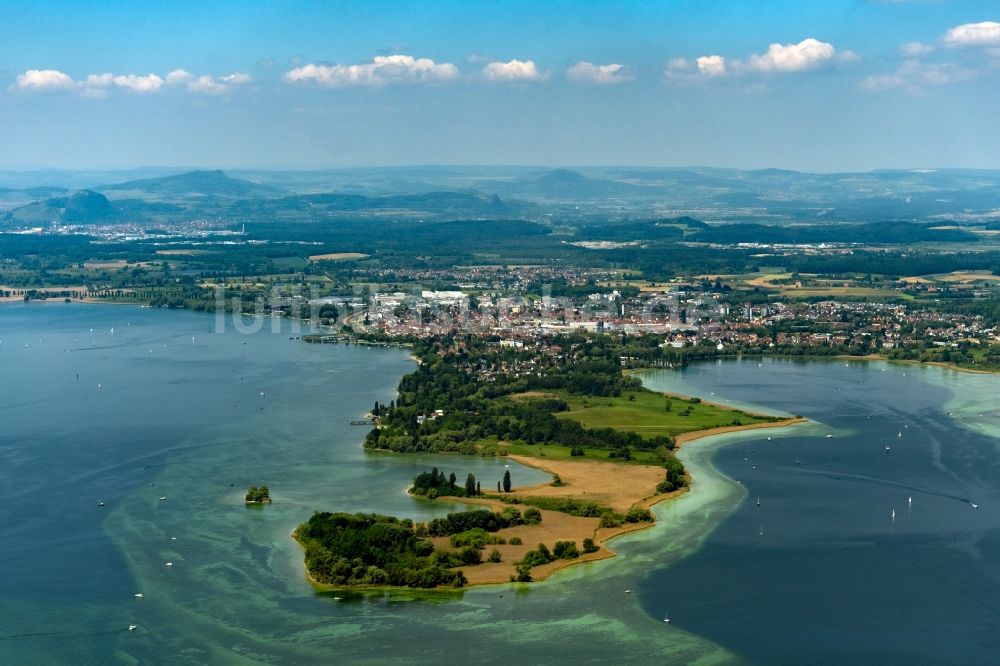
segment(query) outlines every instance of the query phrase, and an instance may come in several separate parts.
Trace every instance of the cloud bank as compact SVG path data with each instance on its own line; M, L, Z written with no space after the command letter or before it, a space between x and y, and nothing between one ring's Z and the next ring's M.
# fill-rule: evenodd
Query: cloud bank
M28 91L65 91L76 92L89 96L105 96L110 90L119 89L138 94L154 93L170 88L181 89L198 94L219 94L227 91L234 87L251 82L252 78L248 74L236 73L219 77L206 75L196 76L182 69L175 70L163 77L153 73L144 75L103 73L87 75L84 79L77 81L67 74L57 70L45 70L29 69L17 77L12 89Z
M411 84L450 81L458 78L460 73L456 65L449 63L438 63L428 58L415 58L410 55L398 55L376 56L369 62L352 65L329 65L307 64L286 72L283 78L286 82L296 84L313 84L328 87L370 86L376 87L394 84L407 83Z
M765 53L751 54L744 59L729 59L720 54L704 55L693 59L675 58L667 62L663 76L668 80L678 81L719 78L731 75L774 74L799 73L823 68L833 63L849 63L858 61L859 57L851 51L838 51L832 44L813 38L807 38L797 43L771 43Z

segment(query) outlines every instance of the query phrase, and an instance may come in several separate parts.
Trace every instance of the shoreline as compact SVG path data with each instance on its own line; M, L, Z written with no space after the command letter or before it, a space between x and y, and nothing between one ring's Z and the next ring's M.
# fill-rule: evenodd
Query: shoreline
M864 356L842 355L835 358L846 360L883 361L890 364L897 364L921 367L926 366L938 367L965 373L983 375L993 375L1000 374L1000 370L976 369L959 366L949 362L939 361L921 361L913 359L891 359L886 356L879 354L871 354Z
M554 510L540 509L542 520L540 525L508 527L498 533L505 537L519 536L522 540L522 545L495 545L504 559L500 562L458 567L467 578L467 585L459 590L440 588L427 589L386 586L339 586L316 582L305 566L307 580L319 591L385 591L454 592L481 586L509 584L514 562L542 542L551 547L556 540L574 541L581 549L580 557L568 560L560 559L531 569L533 583L543 581L557 572L579 564L609 559L618 555L609 544L610 540L655 526L657 521L626 523L616 527L599 527L600 518L574 516ZM519 464L559 476L566 485L554 487L548 482L513 489L505 498L570 498L610 507L623 515L631 506L649 509L662 502L676 499L688 493L696 480L689 473L686 486L669 493L655 493L655 484L663 478L664 468L660 466L590 460L560 460L521 455L504 456ZM810 422L805 417L791 417L780 421L714 428L683 433L675 437L678 446L718 435L767 428L779 428ZM443 501L497 511L512 506L522 511L530 505L523 503L509 503L496 496L478 498L446 497L430 500L413 495L407 487L406 494L413 498L432 502ZM583 554L581 545L584 538L592 538L598 550ZM429 540L437 547L448 547L449 537L434 537ZM646 494L634 489L646 486L650 488Z
M889 363L919 366L933 366L971 374L994 375L1000 374L1000 369L993 370L962 367L950 362L936 361L921 361L913 359L891 359L883 354L875 353L862 356L843 354L831 356L823 355L806 355L794 356L762 353L764 354L745 354L750 357L780 359L829 360L882 361ZM81 298L61 297L55 296L45 299L33 299L26 301L20 296L0 297L0 304L11 303L57 303L61 304L74 303L118 305L130 305L142 308L153 308L147 303L141 303L89 297ZM623 369L624 375L654 370L679 369L652 366ZM743 355L731 356L696 358L694 362L703 362L711 360L724 359L738 360ZM735 409L729 406L701 400L706 404L725 409ZM406 348L406 343L384 343L384 346ZM358 339L354 344L374 346L383 346ZM242 313L246 316L270 316L259 313ZM661 392L672 397L686 397L681 395ZM186 307L162 309L172 309L189 310ZM298 320L304 324L310 320Z

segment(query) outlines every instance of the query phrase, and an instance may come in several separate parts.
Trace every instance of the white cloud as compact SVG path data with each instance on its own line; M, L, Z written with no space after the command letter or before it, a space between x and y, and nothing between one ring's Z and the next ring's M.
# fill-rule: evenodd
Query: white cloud
M195 78L194 75L187 71L182 69L178 69L172 71L167 74L165 79L167 84L172 85L183 85Z
M667 62L664 74L665 80L681 82L760 73L784 73L801 72L816 69L832 63L849 64L860 61L860 57L850 50L838 51L830 44L810 37L794 44L772 43L764 54L752 54L744 60L727 58L719 54L705 55L691 60L684 58L675 58Z
M285 73L284 80L290 83L311 83L331 87L362 86L379 86L395 83L411 83L434 82L453 80L459 76L459 69L451 63L439 63L427 58L417 58L407 55L375 56L371 62L354 65L325 65L307 64L293 69Z
M69 75L57 70L45 70L29 69L22 74L17 76L15 86L20 89L29 90L67 90L72 89L77 85Z
M112 86L138 93L148 93L158 91L165 83L164 79L154 73L142 76L132 74L124 75L114 75L106 72L105 74L88 76L84 84L87 87L107 88Z
M1000 23L992 21L962 24L947 31L942 40L945 45L951 47L994 46L1000 45Z
M177 69L167 74L165 81L167 85L184 87L188 92L204 94L220 94L229 90L234 86L246 84L252 81L249 75L241 73L235 73L216 78L208 75L196 76L182 69Z
M765 72L798 72L814 69L831 61L836 51L832 44L820 41L813 38L807 38L796 44L788 44L772 43L765 54L753 54L746 60L746 66L750 71Z
M722 76L726 74L726 60L723 56L717 55L701 56L695 60L699 74L703 76L712 77Z
M162 77L156 74L138 75L132 74L118 75L110 72L88 75L78 82L67 74L54 70L28 70L23 74L18 76L14 87L22 89L49 90L61 89L73 91L89 97L106 97L110 91L118 89L140 94L147 93L155 93L169 87L182 89L192 93L218 94L227 90L234 86L249 83L252 79L246 74L236 73L216 78L208 75L196 76L182 69L176 69Z
M924 44L920 42L909 42L899 46L899 51L903 56L910 57L917 57L927 55L934 52L937 49L932 45Z
M920 92L929 87L936 87L969 80L977 76L977 72L951 63L925 63L915 59L911 59L903 62L895 73L869 76L861 83L861 87L866 90L877 91L899 89L914 93Z
M691 82L701 79L707 79L721 77L730 73L729 65L725 57L720 55L709 55L699 57L693 60L678 57L668 61L664 70L663 75L666 80L676 82Z
M220 77L220 79L223 83L231 85L240 85L250 83L253 79L247 74L238 72Z
M548 78L548 73L539 71L534 61L530 60L524 61L514 59L507 62L491 62L483 68L482 73L487 80L494 81L540 81Z
M596 65L589 62L582 61L567 69L567 77L576 82L598 84L615 84L625 82L631 78L622 64L616 64Z

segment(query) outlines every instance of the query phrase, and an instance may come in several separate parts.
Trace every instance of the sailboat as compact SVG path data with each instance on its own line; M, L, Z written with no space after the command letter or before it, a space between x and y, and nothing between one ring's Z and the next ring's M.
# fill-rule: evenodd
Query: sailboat
M670 620L668 612L666 615L665 613L664 622L666 623L670 623Z
M759 494L757 497L756 506L760 507L760 499Z
M795 462L796 465L799 465L800 463L800 461L798 457L796 457Z
M886 443L884 449L886 453L889 453L891 449L891 447L887 444Z
M894 507L891 512L891 519L894 524L895 516L895 512Z
M762 536L764 535L764 530L762 522L761 521L759 535Z

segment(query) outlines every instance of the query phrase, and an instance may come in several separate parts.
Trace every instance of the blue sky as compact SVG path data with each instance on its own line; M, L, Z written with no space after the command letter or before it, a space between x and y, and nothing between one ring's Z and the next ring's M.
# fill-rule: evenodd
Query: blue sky
M665 0L661 2L68 2L0 3L0 169L165 166L305 168L425 164L632 165L766 167L829 171L924 167L1000 168L1000 2L975 0L728 0Z

